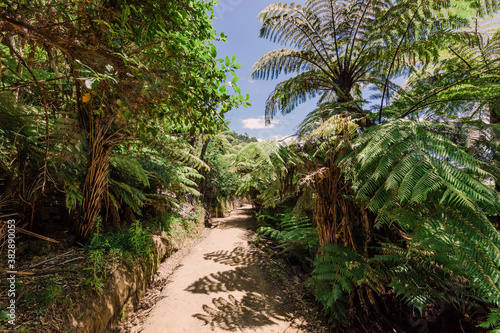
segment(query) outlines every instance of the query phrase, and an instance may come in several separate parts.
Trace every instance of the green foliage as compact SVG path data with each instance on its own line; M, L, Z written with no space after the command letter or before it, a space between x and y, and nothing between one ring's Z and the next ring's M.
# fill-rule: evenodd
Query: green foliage
M195 229L195 227L199 225L201 218L204 214L204 210L200 207L198 207L186 217L185 218L181 218L181 223L185 230L187 234L191 234Z
M128 229L113 231L102 233L102 218L99 217L96 232L85 247L89 254L90 267L84 269L90 272L90 276L86 281L86 285L90 285L91 288L99 294L102 292L109 271L110 259L113 261L118 259L117 256L124 256L128 254L141 257L145 257L154 252L155 246L149 231L144 229L140 221L133 222Z
M288 113L311 97L320 96L317 108L310 113L299 127L300 148L269 147L267 143L249 146L240 152L235 164L245 178L239 191L249 193L271 207L288 199L288 205L297 207L303 198L312 197L317 202L325 202L313 210L320 236L328 236L317 257L310 284L335 323L352 327L354 321L363 322L361 313L377 312L386 297L393 294L424 316L428 308L441 301L464 310L483 301L497 308L500 301L500 240L498 231L492 223L500 212L499 181L498 109L498 24L494 17L480 17L498 10L497 2L441 1L336 1L310 0L305 7L297 4L271 4L258 15L262 23L261 36L292 48L270 51L253 66L253 77L257 79L273 79L282 74L294 75L276 86L266 103L266 122L270 121L277 112ZM366 102L360 92L368 85L377 92L372 97L381 101L374 108L378 116L363 109ZM279 240L287 234L287 229L265 227L260 229L269 237ZM390 80L401 76L410 78L402 88ZM494 310L484 327L493 327L497 324ZM295 195L284 196L292 187ZM349 244L343 241L348 238L357 239ZM331 211L339 212L338 216L329 217Z
M119 178L123 179L127 179L130 183L134 183L139 184L145 187L149 187L149 181L147 173L137 159L131 157L126 155L116 155L112 157L110 164L112 168L116 173Z
M377 192L375 197L370 200L370 208L378 212L387 201L387 196L399 203L420 203L432 196L442 205L455 205L474 209L474 202L482 209L489 213L497 213L500 203L498 196L492 189L484 185L485 181L491 179L492 175L484 170L485 164L466 153L462 148L451 141L445 134L451 132L451 128L447 124L418 121L397 121L375 127L363 134L353 147L360 151L355 155L361 166L356 177L361 181L354 185L358 190L361 197Z
M193 149L184 139L165 135L158 135L147 139L147 145L141 146L135 145L126 150L124 146L117 147L111 159L111 167L109 185L107 196L117 211L122 210L126 207L130 207L135 214L142 215L142 211L145 206L154 207L155 212L162 214L171 209L179 207L185 193L189 193L195 196L199 196L196 180L203 179L203 175L199 174L201 170L209 169L209 166L194 155Z
M262 23L261 36L291 48L271 51L258 60L252 70L254 79L273 79L282 74L296 74L278 85L270 95L266 104L266 121L269 122L278 110L285 114L290 112L299 104L312 97L321 96L320 102L335 102L351 115L367 115L362 108L361 88L370 83L382 92L382 101L396 86L389 80L411 70L412 66L426 64L436 60L440 49L449 43L465 37L457 32L451 32L451 29L463 27L468 20L452 15L440 15L437 9L446 10L450 5L441 1L408 1L404 2L370 1L336 1L312 0L306 2L306 7L293 3L289 4L277 3L269 5L258 16ZM324 121L327 114L321 114Z
M302 260L305 257L312 257L315 255L318 245L318 238L316 230L307 216L299 216L292 212L287 212L280 215L277 220L272 222L272 225L276 225L275 227L271 226L262 226L256 231L261 236L272 240L278 243L277 248L281 250L280 254L289 258Z
M105 251L100 244L100 240L102 228L102 218L98 216L96 228L96 232L93 236L90 243L85 247L89 253L89 259L91 266L84 269L90 272L90 277L86 281L86 285L90 285L91 288L100 295L102 291L104 286L104 282L107 276L108 270L107 263L103 258Z
M230 144L225 133L218 135L211 139L207 147L205 158L205 162L210 166L210 170L204 174L205 178L204 186L206 186L204 193L208 206L214 209L224 210L222 206L226 200L229 200L236 192L238 184L238 178L236 174L229 169L234 159L234 145L240 144L238 139L233 140L233 144Z
M104 282L107 276L108 271L107 270L107 265L103 258L104 252L102 249L89 249L89 259L91 263L91 267L84 269L90 272L90 277L86 281L86 285L88 285L96 292L100 295L102 291L104 286Z
M467 26L461 29L462 32L471 35L466 39L456 41L439 52L439 61L429 66L417 67L407 79L404 86L395 93L396 100L388 106L385 111L388 117L401 116L419 117L431 120L440 120L460 118L466 122L473 120L488 120L494 101L498 99L499 93L498 78L499 74L498 55L498 47L500 40L500 35L498 29L498 12L484 18L473 15L474 20Z
M248 133L242 134L238 134L232 131L226 131L227 137L228 141L232 144L245 143L258 142L257 138L255 137L249 137ZM234 141L237 140L237 142Z
M485 170L486 164L465 153L464 149L446 137L453 132L451 126L445 124L420 121L395 121L374 127L360 136L354 145L355 155L345 164L354 166L353 186L357 191L357 197L368 203L367 207L377 215L376 225L395 225L406 234L408 248L399 248L390 244L383 249L398 255L391 260L400 262L398 268L394 268L397 278L389 284L412 305L420 309L433 299L444 298L451 302L458 301L459 297L452 298L450 291L450 281L454 281L456 287L466 282L456 283L464 278L477 296L498 306L500 300L499 280L500 236L488 219L488 214L497 214L500 209L499 195L485 183L494 177ZM468 288L463 284L461 293Z
M126 229L116 231L112 231L102 234L98 232L94 234L86 248L90 251L102 251L106 253L112 250L117 250L122 253L130 253L139 256L145 256L151 254L154 248L154 244L150 233L142 227L141 221L135 221Z
M348 317L346 310L360 305L353 302L354 297L361 297L372 294L366 301L374 305L376 301L373 295L383 294L390 288L409 305L422 313L426 307L440 300L449 303L454 303L466 308L474 304L477 300L476 296L467 288L467 282L464 278L465 272L459 257L454 254L449 245L444 242L439 234L435 235L428 234L426 238L421 240L422 246L414 246L411 251L390 243L381 243L377 250L378 254L370 258L364 257L357 252L337 244L328 244L322 247L314 263L314 270L308 284L314 292L317 300L322 303L331 321L342 326L347 325L352 318Z
M83 195L80 190L77 184L70 180L65 182L65 188L64 186L65 194L65 206L70 212L75 210L77 208L83 197Z
M207 141L202 141L203 146L201 154L210 169L201 171L205 179L201 183L203 198L204 203L211 212L222 213L226 210L226 204L232 200L235 196L242 195L252 188L252 182L257 180L256 173L249 176L249 171L253 170L250 166L255 152L255 148L260 149L261 145L256 138L251 138L246 134L242 136L230 131L225 131L217 135L204 139Z
M491 329L490 333L496 333L500 332L500 309L496 308L497 309L492 309L487 321L484 321L486 322L480 324L479 326L487 329Z
M303 155L297 148L293 142L289 145L275 141L266 140L261 142L250 143L239 151L234 163L235 170L241 175L241 182L236 194L242 195L246 193L250 194L255 203L259 206L266 207L274 207L281 202L285 201L295 193L295 186L299 180L299 176L296 171L304 164Z
M129 207L137 214L141 214L140 209L144 204L146 197L141 191L134 187L122 182L115 181L110 178L109 185L112 193L109 197L114 204L117 210L119 207L117 202L117 197L123 201L125 205Z
M10 314L7 312L3 310L1 311L0 312L0 318L2 325L11 319Z
M63 290L61 286L61 277L57 276L46 276L41 278L34 283L34 288L39 288L37 292L31 293L25 296L24 299L30 308L32 309L36 308L42 316L45 310L44 309L53 303L57 303L61 304L65 298Z
M150 254L154 249L154 244L151 237L150 233L146 230L143 229L141 222L137 220L138 221L133 222L131 226L128 230L127 245L126 243L125 249L137 255L142 256Z
M416 309L422 314L427 306L440 300L446 302L468 306L474 303L477 299L467 286L467 281L464 277L466 273L459 256L454 253L453 248L443 238L442 232L436 231L433 235L429 231L424 237L418 238L414 236L411 250L389 243L380 242L380 254L371 259L370 262L378 264L390 273L387 285L394 290L397 296L402 298L406 303Z
M0 169L9 169L8 178L16 177L16 172L38 175L38 179L21 179L28 184L33 184L22 202L34 208L40 194L47 189L65 192L66 207L79 222L77 232L80 238L88 240L92 233L103 201L116 220L127 207L139 215L146 204L161 210L168 209L179 204L179 197L158 195L168 189L179 196L188 193L199 195L193 178L200 177L197 171L207 166L184 143L182 135L216 134L226 127L223 115L233 107L250 105L248 95L242 96L235 70L241 67L234 56L219 60L213 41L226 39L212 28L213 1L141 1L117 2L101 1L91 2L78 0L70 5L64 1L55 0L49 4L2 4L2 34L10 36L0 42L0 60L2 64L3 102L0 106L0 119L9 120L0 127ZM128 154L124 149L124 145L140 145L139 151ZM36 163L19 155L17 149L26 144L23 155L32 155ZM148 168L149 150L159 158ZM21 32L25 28L31 31L44 31L44 36ZM66 46L69 40L79 42L71 47ZM26 167L12 162L26 161ZM3 147L14 147L6 153ZM33 16L36 11L42 16Z
M41 156L35 156L40 154L43 147L36 142L37 130L36 126L25 119L36 113L35 109L16 102L12 95L7 93L0 93L0 165L2 173L7 172L14 176L19 175L19 167L22 167L22 156L27 157L28 153L33 158Z
M349 307L348 300L348 295L354 290L356 285L363 282L366 278L367 261L356 252L336 244L330 244L321 248L320 252L314 263L315 268L307 285L314 290L316 300L322 304L331 321L335 325L345 326L349 323L347 312Z
M156 216L149 220L149 223L155 226L158 226L159 231L169 231L173 225L180 224L181 224L181 219L179 215L175 213L164 213L166 214L161 214Z

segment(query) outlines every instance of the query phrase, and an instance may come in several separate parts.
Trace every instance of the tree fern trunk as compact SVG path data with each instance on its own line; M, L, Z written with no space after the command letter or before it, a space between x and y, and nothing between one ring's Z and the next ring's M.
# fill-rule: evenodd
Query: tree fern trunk
M108 180L110 157L110 146L106 144L106 135L108 127L100 117L90 117L89 122L88 140L87 171L83 187L83 198L79 210L79 217L77 229L77 239L83 241L89 239L93 234L95 227L96 219L100 212L102 200L102 196L108 184Z
M364 205L359 205L346 197L354 194L351 188L351 182L345 179L341 166L337 165L336 161L339 156L346 156L349 147L345 146L339 147L339 141L332 142L332 148L327 158L322 168L316 167L315 175L316 191L315 211L314 212L318 230L320 247L330 243L341 244L352 249L365 256L368 256L368 246L371 240L371 234L372 224ZM359 237L364 231L364 238ZM363 231L359 232L361 227Z
M324 168L317 173L316 185L317 193L315 208L315 218L317 225L319 235L320 247L327 244L338 243L350 248L356 250L357 245L361 245L361 249L363 255L367 255L368 245L371 239L371 224L369 218L365 209L348 200L345 196L351 194L350 185L346 182L341 170L337 167L332 165L328 168ZM363 228L365 233L365 239L361 240L354 237L355 229L361 227Z

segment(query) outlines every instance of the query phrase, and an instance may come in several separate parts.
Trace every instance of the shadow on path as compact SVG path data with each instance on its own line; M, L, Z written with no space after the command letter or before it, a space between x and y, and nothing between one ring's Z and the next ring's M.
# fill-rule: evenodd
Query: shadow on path
M247 329L254 329L261 326L276 324L272 319L283 320L286 318L284 314L268 305L276 300L270 296L264 296L260 294L247 292L239 302L231 293L227 299L221 297L212 299L213 306L203 305L204 314L194 314L193 317L203 320L205 324L225 330L232 331Z
M287 315L280 303L280 297L266 280L263 270L264 264L262 257L258 252L246 247L237 247L231 251L217 251L205 254L204 259L231 266L236 268L228 271L221 271L202 277L185 289L192 293L202 293L206 294L222 292L236 292L241 295L239 301L236 296L230 294L226 297L216 297L211 300L212 304L206 304L202 306L204 313L197 313L192 316L204 321L206 325L210 325L212 329L216 328L229 331L248 329L252 330L258 327L275 324L275 320L286 320Z
M249 267L239 267L233 270L214 273L199 279L189 286L186 290L192 293L203 293L207 294L211 293L240 291L245 292L259 292L261 288L261 284L259 280L263 277L259 274Z
M218 228L223 230L226 229L235 228L247 230L256 228L257 222L255 218L252 213L253 210L251 206L248 205L237 209L237 213L233 213L227 217L214 219L215 222L221 222Z
M239 246L231 251L227 251L221 250L205 254L204 257L205 260L209 260L226 265L233 266L251 266L253 265L261 267L264 265L261 254L254 250Z

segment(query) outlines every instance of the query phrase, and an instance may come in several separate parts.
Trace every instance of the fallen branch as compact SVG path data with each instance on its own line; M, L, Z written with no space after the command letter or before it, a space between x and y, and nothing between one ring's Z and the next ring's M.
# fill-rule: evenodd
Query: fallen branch
M72 250L69 251L60 255L54 257L43 261L34 265L30 266L30 268L33 268L41 265L48 262L52 261L57 258L63 257L74 252L73 248Z
M2 214L0 217L3 218L15 216L17 216L20 214L16 213L12 213L8 214Z
M66 269L60 269L58 270L52 270L37 272L32 272L14 271L10 271L2 270L1 269L0 274L12 274L26 276L30 277L46 275L60 273L75 273L75 274L79 273L78 271Z
M72 273L76 274L81 273L75 270L65 269L62 269L58 270L53 270L38 272L33 273L31 276L37 276L53 274L60 273Z
M27 276L31 276L35 273L31 272L15 271L10 271L2 270L1 269L0 274L11 274Z
M59 243L58 241L48 237L34 233L30 231L17 227L15 227L15 230L18 232L44 240L55 243ZM5 223L3 224L9 224L5 221L0 221L1 222Z
M76 257L78 258L73 258L61 263L54 264L47 267L46 268L46 269L51 268L57 265L60 266L64 265L65 264L73 261L85 259L84 257Z
M84 257L76 257L78 258L74 258L66 261L60 264L60 265L64 265L65 264L73 261L85 259Z

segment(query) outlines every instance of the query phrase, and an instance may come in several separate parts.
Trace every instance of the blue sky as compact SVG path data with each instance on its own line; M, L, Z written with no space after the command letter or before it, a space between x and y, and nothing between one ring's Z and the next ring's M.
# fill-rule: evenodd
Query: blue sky
M295 133L295 128L315 106L315 100L300 105L291 113L285 116L279 114L270 126L264 126L265 101L275 86L287 77L281 77L277 80L258 80L254 81L250 80L252 66L260 57L272 50L284 47L265 39L259 38L260 23L257 16L264 8L271 4L280 1L260 0L219 0L219 4L215 8L215 13L214 28L219 32L223 31L228 37L226 43L219 42L215 44L218 49L218 57L222 58L236 54L236 61L242 63L242 67L237 71L237 75L241 78L238 82L243 94L249 93L252 101L252 107L234 109L226 114L226 118L231 121L229 128L239 134L247 133L260 139L280 139ZM294 0L295 3L305 4L305 0ZM293 2L285 0L281 2Z

